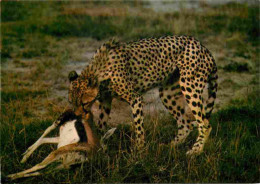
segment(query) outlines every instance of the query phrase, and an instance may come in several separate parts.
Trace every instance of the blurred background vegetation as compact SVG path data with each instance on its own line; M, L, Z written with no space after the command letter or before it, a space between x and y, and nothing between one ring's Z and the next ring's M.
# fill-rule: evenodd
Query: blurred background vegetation
M128 125L121 127L122 131L114 136L110 143L111 148L106 156L101 154L83 167L68 171L50 173L46 176L21 180L20 182L103 182L259 182L259 90L259 1L123 1L61 1L1 1L1 8L1 156L1 168L2 176L23 170L41 161L52 148L45 147L36 153L32 160L26 165L20 164L21 153L37 139L48 125L67 107L68 72L73 69L80 71L89 63L94 52L102 43L111 38L116 38L121 41L126 42L149 37L156 37L168 35L191 35L201 41L212 53L216 60L219 70L219 89L215 112L211 121L213 129L210 139L205 148L205 153L193 160L187 159L184 154L194 141L196 134L191 135L188 142L177 150L171 151L168 144L177 130L175 121L160 108L156 116L146 115L147 144L148 156L141 160L136 160L130 153L127 146L118 146L128 144ZM121 108L120 115L115 118L117 122L127 122L129 109ZM112 106L117 109L118 103ZM119 111L115 110L117 116Z

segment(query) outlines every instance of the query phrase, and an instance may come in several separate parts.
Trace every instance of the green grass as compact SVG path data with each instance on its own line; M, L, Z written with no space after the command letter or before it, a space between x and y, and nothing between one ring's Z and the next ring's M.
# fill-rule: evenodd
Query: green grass
M43 95L47 92L43 91L33 91L26 89L22 89L24 90L13 91L9 92L5 92L5 91L1 93L1 97L2 103L8 103L13 100L21 100L23 101L28 99L29 97L34 98L38 96Z
M248 64L249 63L242 63L232 62L228 64L223 67L224 70L228 72L249 72L250 68Z
M144 13L139 15L115 16L106 16L102 15L96 16L92 16L85 14L66 13L64 9L70 7L70 2L5 2L2 2L2 32L3 38L2 42L4 46L2 57L5 59L12 57L12 52L18 52L15 47L26 48L29 44L29 48L20 55L27 58L38 56L42 56L48 53L46 49L49 44L45 36L50 36L54 39L70 37L90 37L98 40L107 39L115 36L127 41L137 39L148 37L153 37L177 34L193 35L198 38L202 38L207 34L211 34L215 35L223 33L229 36L239 31L245 36L243 41L248 41L257 46L260 38L258 37L259 31L259 11L258 7L252 7L245 4L230 4L214 8L210 11L202 13L197 13L186 11L179 13L169 13L161 15L148 16ZM91 3L87 4L78 2L76 4L82 5L82 7L91 7ZM39 38L36 44L31 44L30 38ZM100 7L102 12L102 5L94 4ZM117 5L125 7L125 4ZM20 9L15 12L14 9Z
M111 24L111 20L108 18L101 17L93 18L91 16L83 15L78 16L72 15L59 15L61 16L57 16L54 20L47 24L43 26L42 30L39 30L40 32L54 36L61 37L67 36L88 37L92 37L99 40L112 36L116 35L116 27Z
M48 175L33 178L17 180L20 182L38 182L42 183L51 182L113 182L162 182L166 183L171 182L259 182L258 170L260 145L259 136L258 121L260 117L260 99L258 93L252 93L247 99L239 100L232 100L232 104L212 115L211 122L213 129L211 135L203 153L196 158L190 159L185 156L185 152L191 147L196 137L197 133L193 132L186 142L177 149L171 149L169 143L174 137L174 133L177 129L174 121L168 116L162 115L155 119L147 117L145 121L146 127L146 148L143 159L136 157L131 152L131 132L129 126L119 126L117 131L108 142L108 153L99 153L87 163L80 167L65 171L48 173ZM41 161L51 149L46 146L39 149L25 165L18 163L21 158L21 153L39 137L47 126L51 124L51 120L45 121L37 120L32 124L24 125L18 122L14 122L10 119L9 123L5 123L1 125L1 142L2 174L4 176L11 173L20 171L33 165Z

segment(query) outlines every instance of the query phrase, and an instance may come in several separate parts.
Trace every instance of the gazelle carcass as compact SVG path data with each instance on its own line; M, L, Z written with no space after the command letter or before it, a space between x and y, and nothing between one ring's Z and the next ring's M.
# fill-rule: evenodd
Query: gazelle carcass
M117 129L115 128L110 129L99 141L93 133L90 126L89 127L89 122L92 121L92 114L88 113L85 118L78 116L71 110L67 110L49 127L45 131L41 137L31 146L27 150L22 158L21 163L25 163L33 152L37 149L40 145L48 143L54 143L58 144L57 149L52 152L40 163L29 169L13 174L6 176L13 180L18 178L36 176L42 174L41 170L45 168L51 164L55 162L61 163L54 169L68 169L72 165L78 164L86 162L91 154L96 151L103 147L103 143L104 139L108 139L114 132ZM44 138L45 136L59 126L59 137Z

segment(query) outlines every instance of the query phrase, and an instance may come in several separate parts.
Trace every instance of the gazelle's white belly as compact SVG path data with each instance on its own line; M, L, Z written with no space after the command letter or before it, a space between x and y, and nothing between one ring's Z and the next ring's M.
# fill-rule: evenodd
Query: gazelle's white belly
M72 121L67 122L63 125L60 128L60 130L59 135L60 133L58 147L59 148L66 145L76 143L80 141L80 138L75 127L76 120L72 120Z

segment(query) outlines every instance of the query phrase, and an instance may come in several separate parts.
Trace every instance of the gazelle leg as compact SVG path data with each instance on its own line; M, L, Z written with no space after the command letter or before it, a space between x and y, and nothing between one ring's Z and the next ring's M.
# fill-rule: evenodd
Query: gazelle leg
M55 155L55 152L50 153L41 163L40 163L31 168L21 172L13 174L8 175L7 177L11 178L12 180L15 179L25 177L30 173L40 170L44 168L51 163L59 159L61 155Z
M41 142L41 144L58 144L59 142L59 137L52 137L50 138L43 138Z
M38 176L42 174L39 172L35 172L27 174L26 174L22 177L27 177Z
M59 140L59 137L55 137L53 138L42 138L35 142L32 146L28 148L24 154L23 159L22 157L21 163L25 163L30 156L39 146L43 144L49 143L56 144L54 143L58 144Z
M17 179L23 177L23 178L28 177L38 176L43 174L46 172L42 172L34 171L36 172L25 173L27 174L18 173L7 176L10 177L12 180ZM68 165L65 165L63 163L59 164L57 167L56 166L54 170L60 170L68 168ZM53 162L55 161L54 159ZM48 171L47 174L49 173ZM50 162L49 164L51 164Z
M94 146L86 143L76 143L68 145L59 148L59 149L52 152L40 163L31 168L21 172L13 174L8 175L7 177L11 178L12 180L28 176L28 174L33 173L46 167L50 164L58 160L59 160L63 159L65 154L69 154L72 152L84 152L88 153L94 150L95 148ZM76 159L74 158L75 159L75 163L76 163ZM73 162L70 163L73 164Z
M37 146L38 142L42 141L40 140L42 139L53 130L58 126L54 123L52 125L48 127L40 138L31 146L27 149L25 153L23 153L23 155L27 154L27 151L28 153L31 149L35 149L33 150L37 149ZM34 148L35 146L36 148Z

